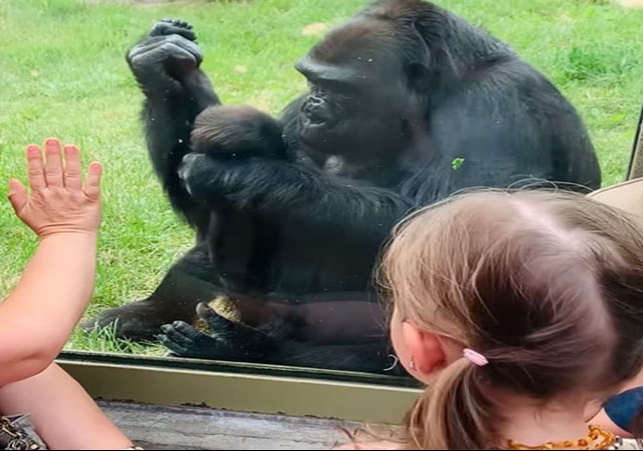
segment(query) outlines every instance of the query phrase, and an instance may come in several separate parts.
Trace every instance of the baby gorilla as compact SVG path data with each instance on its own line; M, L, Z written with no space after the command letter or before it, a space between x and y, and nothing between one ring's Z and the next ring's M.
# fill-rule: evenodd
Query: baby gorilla
M237 291L247 295L237 297L219 296L209 303L201 302L196 309L198 319L195 325L200 329L208 327L219 334L233 335L236 329L242 332L245 340L252 336L256 338L254 346L261 342L268 346L274 339L260 330L252 330L245 325L262 328L266 326L271 332L279 329L282 336L289 327L285 320L271 311L267 304L259 300L247 301L249 286L257 289L265 284L256 279L250 280L248 275L261 273L257 270L247 271L248 262L255 262L253 266L266 265L266 250L275 237L269 225L261 223L261 218L248 211L233 210L224 199L209 199L208 203L213 209L210 217L208 251L209 259L221 267L227 268L226 277L219 277L219 283L233 293ZM196 177L190 172L201 167L197 159L205 157L214 160L221 166L232 159L249 158L260 158L288 160L279 124L270 116L250 106L230 106L216 105L207 108L196 117L191 135L191 152L186 154L179 169L179 176L188 192L193 191L189 182L198 181L198 185L213 182L206 179L212 175L205 171ZM202 357L209 344L216 356L221 357L222 346L215 337L195 334L196 330L185 322L175 322L174 327L164 326L162 335L158 337L165 346L182 356L190 353L182 346L183 338L191 341L190 345L200 344ZM240 286L233 287L229 280L246 281ZM205 340L213 343L201 343Z
M179 178L188 193L203 192L203 186L214 186L228 181L223 171L212 171L212 167L225 168L241 159L272 160L289 161L278 122L265 113L248 106L217 106L208 107L196 117L191 137L191 152L185 155L178 171ZM252 292L260 298L259 293L265 293L267 288L267 273L278 242L276 226L255 212L251 204L241 208L235 207L225 196L213 195L193 200L209 210L208 237L205 244L208 251L208 257L220 270L213 274L219 286L225 288L227 293L239 293L242 299Z

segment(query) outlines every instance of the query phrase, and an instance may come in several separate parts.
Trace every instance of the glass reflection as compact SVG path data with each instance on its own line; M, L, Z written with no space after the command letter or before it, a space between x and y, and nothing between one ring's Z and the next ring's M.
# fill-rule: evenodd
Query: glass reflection
M625 57L635 53L641 13L614 5L501 2L483 2L474 9L454 0L438 2L445 10L423 2L382 1L372 5L361 0L293 1L273 0L257 3L117 4L63 0L0 4L0 22L13 44L0 47L2 168L5 179L19 173L24 144L53 134L83 147L85 156L105 163L104 214L96 295L86 319L68 345L72 349L233 361L401 375L390 354L385 293L375 280L379 252L397 221L419 207L471 186L551 187L587 191L622 180L638 110L635 92L642 63ZM33 245L9 213L0 219L7 236L3 288L8 291ZM607 25L618 20L619 30Z

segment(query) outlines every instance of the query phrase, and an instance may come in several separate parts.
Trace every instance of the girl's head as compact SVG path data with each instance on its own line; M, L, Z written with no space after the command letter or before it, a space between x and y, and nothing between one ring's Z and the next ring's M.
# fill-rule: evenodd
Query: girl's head
M407 418L409 447L423 449L474 449L503 445L500 430L508 419L497 400L522 399L542 403L571 401L580 404L608 397L639 372L643 365L643 233L634 220L615 209L579 195L536 191L508 192L485 191L458 196L413 215L398 227L382 261L382 283L395 308L390 330L399 360L411 374L431 386ZM468 348L485 358L475 363L464 356Z

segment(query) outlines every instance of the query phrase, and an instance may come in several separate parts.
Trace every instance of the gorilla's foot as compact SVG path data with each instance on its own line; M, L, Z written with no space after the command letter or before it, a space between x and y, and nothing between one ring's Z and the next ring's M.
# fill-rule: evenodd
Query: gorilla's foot
M205 322L212 331L211 335L202 332L184 321L178 321L162 326L163 333L158 336L160 342L170 350L175 356L200 359L257 362L264 361L275 344L273 338L256 329L247 326L216 313L208 304L200 303L196 309L201 321ZM229 308L229 303L225 308ZM229 310L225 313L230 314Z
M86 332L107 327L114 327L115 331L115 337L121 339L126 339L134 341L148 341L155 342L157 336L161 331L161 326L169 322L179 319L184 319L190 321L197 319L182 318L178 318L175 311L166 311L157 303L146 300L133 302L123 306L106 310L101 313L98 317L89 319L82 322L80 326Z

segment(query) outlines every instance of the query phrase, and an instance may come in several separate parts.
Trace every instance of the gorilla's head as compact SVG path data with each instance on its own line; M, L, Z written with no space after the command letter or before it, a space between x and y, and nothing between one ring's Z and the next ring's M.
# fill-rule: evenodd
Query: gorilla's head
M346 23L332 30L319 42L294 67L307 78L310 90L301 105L298 123L299 138L303 145L312 151L330 155L341 155L348 158L367 147L371 155L393 148L403 147L413 135L413 128L423 123L428 91L431 85L429 51L414 18L432 4L414 0L391 1L385 0L370 6Z

